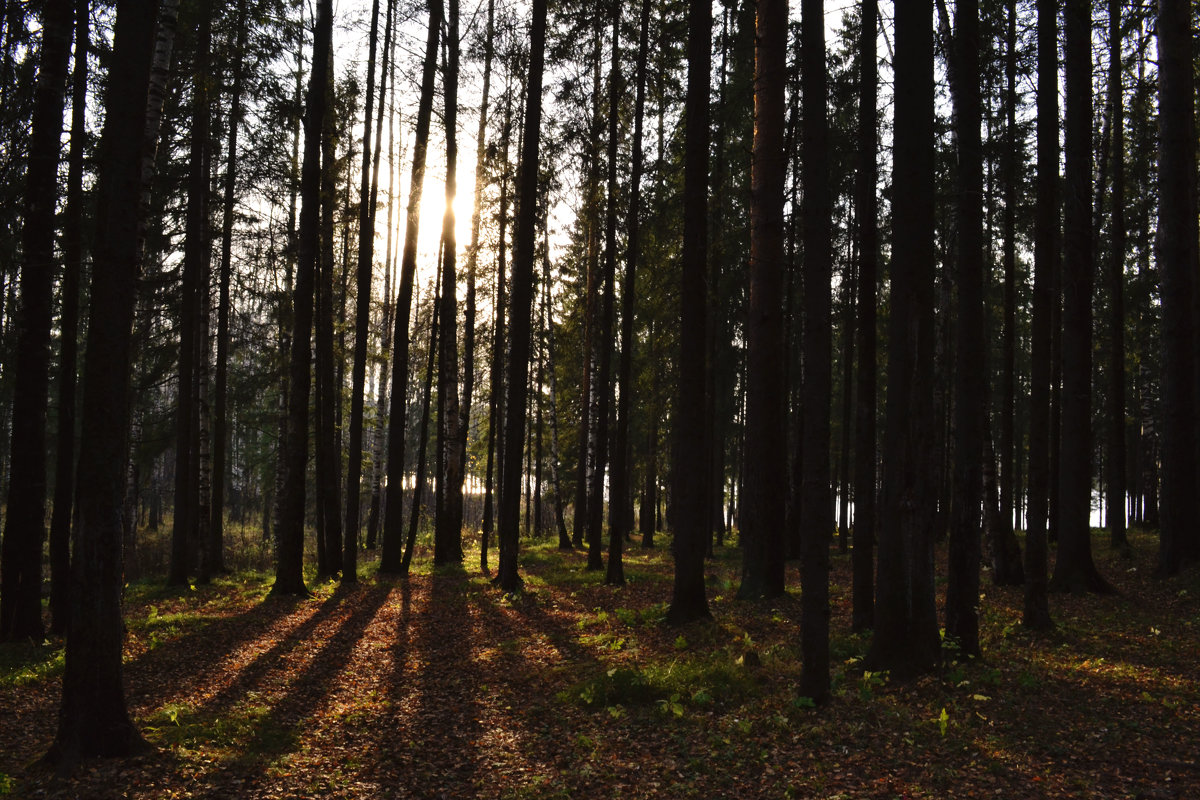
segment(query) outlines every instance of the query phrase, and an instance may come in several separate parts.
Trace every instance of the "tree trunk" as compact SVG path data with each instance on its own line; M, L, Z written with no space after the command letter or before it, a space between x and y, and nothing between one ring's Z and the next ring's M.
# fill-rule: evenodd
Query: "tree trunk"
M372 0L363 135L363 146L359 202L359 234L356 273L355 339L351 379L351 410L346 484L345 539L341 554L342 582L357 583L357 559L360 506L360 484L362 463L364 400L368 338L370 334L370 314L377 192L377 184L371 182L372 132L376 53L378 34L379 0ZM389 0L385 28L384 61L381 71L381 85L378 119L382 121L394 0ZM377 140L374 152L377 170L379 149Z
M1003 318L1001 368L1001 402L999 444L999 487L1001 524L1009 529L1020 526L1014 519L1015 496L1020 493L1020 483L1015 479L1020 455L1015 452L1016 277L1016 209L1019 186L1016 115L1017 111L1016 81L1017 59L1017 13L1016 0L1006 2L1005 73L1006 82L1005 97L1006 122L1005 127L1003 165L1004 198L1002 219L1003 235ZM1019 566L1006 564L1004 572ZM994 578L1000 580L1000 569L994 573ZM993 549L993 560L998 556Z
M1123 49L1122 4L1120 0L1109 0L1109 103L1111 119L1111 146L1112 172L1109 271L1109 333L1110 337L1108 402L1109 434L1107 524L1109 528L1111 547L1128 556L1131 552L1126 530L1126 434L1126 411L1124 274L1127 242L1125 218L1125 149L1122 54Z
M63 252L64 265L61 292L61 340L58 395L59 411L55 473L55 489L50 527L49 548L51 579L50 609L51 613L50 633L61 635L66 633L69 617L70 571L70 535L75 487L76 421L80 289L83 270L82 230L83 226L83 180L89 41L90 3L86 0L75 0L75 48L72 83L72 111L71 136L68 156L67 203L64 213Z
M855 430L855 521L853 535L853 630L862 631L874 625L874 576L873 551L876 527L876 464L877 338L878 201L876 192L877 174L877 75L876 38L878 26L878 0L863 0L861 12L858 139L859 165L856 178L856 206L860 261L859 275L857 388Z
M709 123L712 11L708 0L688 0L687 76L685 110L683 229L680 295L679 385L674 417L675 458L672 495L675 507L674 582L667 620L672 626L710 617L704 586L704 556L707 509L703 502L706 472L703 448L704 415L706 260L708 200Z
M158 7L157 2L119 0L100 151L97 214L91 293L93 307L106 312L94 316L88 329L83 394L77 523L73 533L71 619L88 621L88 625L74 625L66 644L62 699L57 736L45 760L65 768L90 755L124 756L147 747L126 711L122 678L121 527L129 421L132 328L138 279L139 217L143 214L141 172L147 117L147 97Z
M954 499L950 534L946 604L946 636L957 657L980 656L978 612L982 531L983 428L986 415L986 354L984 328L983 154L980 130L982 120L979 52L981 44L978 0L956 0L954 33L949 55L958 63L951 84L958 154L957 232L958 236L957 281L958 292L954 419Z
M428 435L434 364L439 342L440 284L440 268L431 293L431 313L425 376L423 383L421 414L419 426L418 451L416 458L416 474L410 512L410 520L401 567L401 573L407 575L415 547L416 536L422 509L422 497L425 490Z
M424 177L437 62L438 41L443 9L441 0L429 0L430 19L424 58L413 153L413 158L394 332L395 347L392 374L387 461L387 486L384 504L387 511L385 515L380 570L383 574L398 574L401 570L403 543L403 512L402 495L404 467L406 381L408 376L409 350L408 332L415 276L422 190Z
M1037 173L1034 242L1035 273L1031 330L1031 368L1027 526L1025 561L1025 590L1023 626L1042 631L1054 626L1047 608L1047 520L1049 499L1051 362L1054 285L1058 246L1058 168L1059 160L1057 4L1054 0L1037 0L1038 67L1037 122Z
M286 442L287 466L278 532L276 579L271 592L278 595L308 595L303 578L305 496L308 449L308 418L314 290L320 257L321 152L326 113L326 93L331 64L332 22L332 0L319 0L306 112L304 122L305 136L300 191L299 245L293 304L293 321L289 367L288 423Z
M824 4L819 0L804 0L802 5L803 167L803 243L805 258L804 287L804 358L803 487L800 512L801 530L802 636L803 665L800 693L821 704L830 697L829 650L829 600L830 540L833 530L833 500L830 494L831 338L832 199L829 169L830 154L824 33ZM783 495L782 478L785 468L781 450L779 494ZM782 212L782 183L781 179L779 206ZM782 116L782 94L780 90L780 120Z
M1161 272L1162 321L1162 417L1163 421L1161 521L1158 573L1163 576L1178 574L1181 566L1200 558L1200 536L1197 532L1197 494L1195 394L1196 356L1194 347L1197 325L1194 299L1196 295L1196 139L1193 84L1193 30L1189 3L1184 0L1159 0L1157 27L1159 55L1159 160L1158 171L1159 209L1157 253Z
M448 0L447 61L444 77L445 121L447 168L445 190L446 203L442 229L442 245L443 249L441 315L443 333L439 341L438 378L439 408L443 413L439 415L438 446L443 470L439 471L438 486L441 502L435 532L434 564L462 563L463 485L463 450L460 443L459 373L457 327L457 288L455 216L452 204L456 191L457 145L457 96L459 67L458 0Z
M893 186L905 193L906 202L894 206L887 406L885 430L876 625L867 661L873 669L889 669L897 678L926 671L938 664L940 646L933 582L933 534L936 498L928 477L932 473L931 454L935 437L933 413L934 219L934 134L932 2L915 0L896 7L895 66L895 152L907 154L894 162Z
M232 267L232 239L235 211L236 184L238 165L238 136L242 113L242 99L247 19L247 0L238 0L237 27L230 105L225 178L219 285L215 381L215 406L212 461L215 480L212 497L213 510L210 531L210 564L214 572L224 572L223 546L224 496L228 439L227 381L230 332L230 287Z
M500 547L498 584L506 592L519 591L522 583L517 567L518 530L520 511L521 450L519 444L524 438L525 413L527 389L537 209L539 156L547 6L546 0L533 0L526 104L521 157L518 174L517 219L513 258L510 353L507 365L508 383L505 407L507 419L505 437L509 444L504 453L499 531Z

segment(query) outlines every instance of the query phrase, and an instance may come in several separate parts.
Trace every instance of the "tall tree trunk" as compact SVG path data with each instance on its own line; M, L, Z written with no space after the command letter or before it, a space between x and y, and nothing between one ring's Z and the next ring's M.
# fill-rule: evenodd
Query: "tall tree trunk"
M345 539L341 554L342 580L345 584L357 582L357 558L359 527L364 401L368 337L370 333L371 288L374 248L377 183L371 182L372 132L376 53L378 34L379 0L372 0L363 135L363 147L359 202L359 234L356 273L355 338L351 380L351 411L346 486ZM386 88L387 62L390 41L394 0L389 0L387 15L378 120L383 118L383 94ZM377 140L374 153L377 171L379 149Z
M762 0L757 6L754 90L754 134L750 205L751 229L749 271L749 318L747 326L746 447L757 455L747 464L742 574L738 597L746 600L778 596L784 592L784 559L782 534L785 491L786 457L783 419L782 340L783 193L786 161L783 140L785 109L787 3L776 0Z
M408 332L415 276L422 190L424 180L437 60L438 42L443 10L441 0L429 0L430 19L423 64L420 97L417 116L405 235L393 338L395 346L392 374L387 461L387 483L380 573L395 574L400 573L403 547L403 512L402 495L404 467L406 381L408 376L409 356Z
M709 124L712 18L711 4L706 0L688 0L687 77L684 117L684 226L681 258L679 384L674 419L673 501L675 506L674 582L667 620L672 626L710 617L704 586L704 555L708 510L703 502L706 471L703 448L704 413L706 261L708 200Z
M915 0L895 7L895 151L906 156L895 160L893 186L905 193L905 202L894 205L888 376L879 543L878 597L874 634L867 659L872 669L889 669L898 677L928 670L938 662L940 645L934 596L933 555L935 488L930 485L932 443L935 437L933 412L934 222L934 131L932 2Z
M71 49L73 6L70 0L55 0L47 4L42 15L43 41L30 136L22 234L21 301L19 312L13 401L10 480L0 570L3 574L0 596L0 641L30 640L41 643L44 632L41 609L42 552L45 539L46 465L46 431L54 262L55 205L58 193L57 178L64 114L67 67Z
M435 530L434 564L462 563L463 485L463 451L459 442L460 419L457 320L457 250L453 201L456 191L457 145L457 96L459 67L458 0L448 0L447 59L444 81L446 151L447 165L442 236L443 255L441 305L443 334L439 340L438 383L439 403L438 438L439 456L443 469L439 470L438 489L441 502Z
M64 213L63 246L63 273L61 291L61 343L59 361L58 403L59 407L55 473L55 489L49 536L51 633L60 635L66 633L69 617L70 571L70 534L75 490L76 414L80 289L83 270L82 230L83 226L83 178L89 43L90 5L89 0L75 0L75 51L73 60L71 137L68 154L67 203Z
M615 275L617 240L617 161L619 138L618 129L620 76L619 39L621 2L612 2L612 58L609 76L609 92L605 232L605 239L599 324L594 343L596 358L596 375L593 390L596 400L594 467L590 475L589 524L587 569L592 570L604 569L603 546L605 472L609 455L609 414L613 393L611 370L613 343L613 318L615 294ZM610 504L619 504L614 496L610 495Z
M507 363L508 384L505 404L506 420L505 438L509 444L504 453L499 532L500 555L498 577L500 587L507 592L519 591L522 582L517 569L518 530L520 511L521 450L519 444L524 438L525 413L527 388L537 212L539 156L547 6L546 0L533 0L527 84L527 94L520 163L518 172L517 219L513 261L510 348Z
M422 510L422 498L425 491L426 480L428 435L434 367L438 347L439 335L444 335L439 330L441 271L440 265L437 277L431 289L431 312L425 375L423 382L421 412L418 437L418 450L416 458L416 472L410 512L410 519L401 566L401 574L407 574L413 557L417 532Z
M73 532L71 618L88 618L89 624L75 626L67 639L61 708L56 739L45 760L66 767L89 755L124 756L147 747L127 713L122 678L122 562L120 544L129 420L132 332L138 276L139 218L143 212L140 174L147 122L147 99L158 2L119 0L99 161L97 220L91 291L92 307L106 310L90 320L84 373L77 523Z
M1092 322L1091 303L1093 283L1092 244L1092 109L1091 0L1067 0L1064 13L1066 81L1064 259L1062 274L1063 297L1062 356L1063 371L1059 495L1060 510L1057 559L1049 588L1057 590L1111 592L1115 589L1098 573L1092 558L1090 520L1091 498L1091 434Z
M831 339L832 199L829 169L830 155L824 32L824 4L819 0L804 0L802 5L803 167L803 244L805 257L804 290L805 297L804 356L803 490L801 504L802 654L801 694L822 703L830 697L829 654L829 550L833 527L833 500L830 494ZM781 480L786 465L780 464ZM779 114L782 119L782 93Z
M198 328L201 313L200 306L207 299L207 287L201 285L210 259L209 232L209 119L211 111L208 82L211 41L212 0L202 0L196 10L198 29L191 81L191 135L185 240L180 309L180 340L177 389L175 505L167 585L186 586L195 563L198 544L198 411L195 398L197 356L200 351Z
M1122 54L1123 50L1122 5L1121 0L1109 0L1109 103L1111 118L1111 146L1112 172L1109 271L1109 334L1110 338L1108 403L1109 433L1107 525L1109 529L1111 546L1126 555L1131 553L1126 531L1126 410L1124 277L1127 241L1125 217L1125 145Z
M543 248L543 263L542 300L547 368L549 375L550 405L549 409L551 445L551 479L553 483L555 523L558 533L558 546L560 550L570 550L572 545L564 514L564 500L560 472L559 437L557 402L557 385L554 350L554 318L551 297L550 251L547 240Z
M622 286L621 335L621 353L618 369L619 395L617 407L617 426L611 475L610 546L606 582L619 585L624 583L622 556L623 543L631 533L632 511L631 500L632 470L629 433L634 389L632 373L636 294L636 278L640 255L641 184L643 167L643 121L645 104L649 22L651 0L642 0L639 23L639 34L635 80L634 124L631 159L630 196L626 227L627 235L626 271Z
M210 565L214 572L225 572L223 552L224 495L228 439L227 381L230 331L230 287L232 267L232 237L235 213L236 184L238 165L238 136L242 113L242 99L247 19L247 0L238 0L236 24L237 28L229 115L220 264L215 379L215 404L212 466L215 481L213 486L212 501L213 510L210 531Z
M859 166L856 178L856 206L860 261L859 277L857 390L855 428L855 519L853 541L853 600L852 629L861 631L874 626L874 598L873 550L876 526L876 425L877 375L876 311L878 254L877 143L877 73L876 38L878 27L878 0L863 0L861 11L858 138Z
M1031 333L1031 370L1027 520L1023 625L1033 629L1047 629L1053 626L1047 603L1047 521L1049 503L1051 360L1055 272L1057 263L1059 206L1058 185L1059 144L1058 137L1058 84L1057 1L1037 0L1038 91L1037 96L1037 165L1034 246L1035 271Z
M299 246L293 304L293 321L289 367L288 423L286 442L287 466L279 524L276 576L272 594L308 595L303 579L303 560L305 497L308 449L308 418L314 290L320 257L321 141L327 112L326 93L331 63L332 23L332 0L319 0L304 125L305 133L300 192Z
M1161 272L1162 322L1162 417L1163 421L1161 521L1158 573L1163 576L1177 574L1183 564L1200 559L1200 536L1197 532L1197 481L1196 450L1198 438L1195 414L1196 366L1195 340L1197 329L1195 303L1196 291L1196 136L1194 102L1194 51L1191 5L1185 0L1159 0L1157 25L1159 60L1159 153L1158 176L1159 204L1157 254Z
M981 127L982 119L979 52L981 44L978 0L956 0L955 23L950 57L958 63L951 86L954 104L958 158L957 215L958 249L957 287L958 292L954 419L954 499L950 534L946 612L946 636L960 657L980 656L978 611L982 530L983 429L986 409L984 318L983 181Z

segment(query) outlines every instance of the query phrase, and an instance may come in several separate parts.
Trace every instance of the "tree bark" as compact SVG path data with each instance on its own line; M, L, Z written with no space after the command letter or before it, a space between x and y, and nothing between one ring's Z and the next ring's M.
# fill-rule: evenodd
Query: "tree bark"
M1128 556L1131 552L1126 530L1126 505L1127 493L1126 470L1126 453L1125 296L1124 276L1127 241L1125 214L1125 144L1122 54L1124 39L1122 29L1122 0L1109 0L1109 102L1111 121L1112 186L1111 191L1110 250L1108 262L1109 298L1109 333L1110 337L1108 402L1109 434L1107 524L1109 528L1111 547Z
M121 531L129 421L132 328L138 279L139 217L143 214L141 172L147 117L147 97L159 4L153 0L119 0L99 162L97 220L91 292L93 307L106 311L92 318L88 331L84 373L77 523L73 533L71 619L89 623L74 625L67 639L62 698L56 739L45 760L66 770L81 757L93 755L124 756L148 747L131 721L125 704L122 678Z

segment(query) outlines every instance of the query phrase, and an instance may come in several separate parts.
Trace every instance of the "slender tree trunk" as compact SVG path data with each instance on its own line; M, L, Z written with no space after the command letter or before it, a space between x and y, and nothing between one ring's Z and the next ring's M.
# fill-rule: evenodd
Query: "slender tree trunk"
M830 155L824 32L824 4L819 0L806 0L802 3L803 169L803 242L805 257L804 289L805 293L804 356L803 490L801 508L802 654L801 694L822 703L830 696L829 651L829 600L830 540L833 530L833 502L830 492L831 339L832 199L829 169ZM782 212L782 174L781 170L779 207ZM781 479L785 465L780 463ZM782 119L782 95L779 114Z
M50 527L49 548L51 579L50 609L51 613L50 632L59 635L66 633L69 618L70 572L70 535L75 486L76 422L80 290L83 270L83 249L82 245L84 144L86 140L86 103L88 75L90 4L87 0L75 0L75 47L72 83L72 110L71 137L68 155L67 204L64 212L63 251L64 265L61 292L61 339L58 394L59 411L55 473L55 489Z
M1025 563L1025 602L1023 625L1036 630L1052 628L1047 599L1047 520L1049 499L1052 312L1058 245L1058 167L1059 161L1057 3L1053 0L1037 0L1038 67L1037 120L1037 171L1034 243L1035 278L1034 282L1031 339L1031 370L1027 523Z
M856 205L860 254L858 320L858 353L855 434L855 519L853 541L853 602L852 629L861 631L874 626L874 600L873 550L876 526L876 421L877 375L876 312L878 252L877 145L877 76L876 37L878 26L878 4L876 0L863 0L861 11L858 140L860 164L856 178Z
M376 53L378 33L379 0L372 0L363 135L363 147L359 202L359 235L356 274L355 337L351 380L351 411L347 468L345 522L345 539L341 554L342 582L357 583L357 559L360 513L360 487L362 463L364 400L368 338L370 334L370 314L377 192L377 182L371 182L372 132ZM385 27L384 62L381 71L381 87L378 118L383 121L383 94L386 88L387 62L390 40L394 0L389 0ZM376 172L378 168L379 144L377 140L374 152Z
M712 11L708 0L688 0L687 77L684 117L684 224L681 261L679 383L674 419L673 502L675 506L674 583L666 621L673 626L711 617L704 589L704 556L707 509L703 502L706 473L703 448L705 321L709 138L709 78L711 71Z
M238 136L242 113L242 95L247 19L247 0L238 0L236 24L237 28L229 115L220 264L215 379L215 405L212 464L215 479L212 497L213 512L210 530L211 542L209 548L211 569L215 572L224 572L224 494L229 434L228 429L227 388L230 330L230 287L232 268L232 239L235 211L236 185L238 165Z
M327 112L326 96L332 49L332 0L319 0L306 112L304 121L305 135L300 191L299 248L293 302L293 321L289 370L288 422L286 442L287 470L283 489L282 512L279 527L276 578L272 594L308 595L303 579L303 561L305 494L308 453L308 420L314 287L320 259L321 141Z
M987 412L986 399L984 321L983 158L980 129L982 119L979 52L981 44L978 0L957 0L951 55L958 63L951 86L954 104L958 155L957 217L958 237L957 280L958 296L954 415L955 449L953 487L955 501L952 510L946 603L946 636L959 657L980 656L978 611L982 530L983 426Z
M508 361L508 391L505 404L507 418L505 436L510 445L504 452L499 532L500 546L499 585L506 592L519 591L522 583L517 567L518 532L520 508L521 450L519 444L524 438L525 412L527 388L537 209L540 131L542 111L542 84L544 63L547 7L546 0L533 0L526 104L521 157L518 174L517 219L513 260L510 353Z
M198 412L193 388L196 384L196 360L199 349L197 330L202 297L207 297L206 287L202 290L201 281L207 272L207 261L210 257L208 204L209 164L208 130L210 113L208 64L211 41L211 0L202 0L197 10L198 38L191 79L192 95L191 101L192 131L190 150L186 225L180 311L180 339L177 388L175 506L167 583L170 587L187 585L195 560L198 541L198 462L197 456Z
M119 0L99 161L97 220L91 291L93 307L106 309L89 323L84 376L77 522L73 532L71 618L87 618L90 624L75 626L67 639L62 698L56 739L45 760L66 768L89 755L124 756L147 747L126 711L122 675L122 589L121 524L125 479L124 460L128 450L132 328L137 290L139 219L143 212L140 176L147 120L147 99L158 2Z
M402 494L404 470L405 409L406 395L404 383L408 377L409 354L408 332L415 276L422 190L425 172L439 34L443 8L441 0L429 0L430 19L424 59L413 152L413 159L394 333L395 346L392 375L387 462L387 485L380 571L385 574L400 573L403 547L403 515Z
M554 351L554 317L550 291L551 277L550 269L549 244L548 239L543 246L543 279L542 283L545 341L547 368L549 374L550 408L549 406L551 446L551 478L553 486L555 521L559 539L558 546L560 550L570 550L572 546L570 535L565 522L563 489L561 483L560 469L558 413L557 408L557 386Z
M1112 172L1109 271L1109 334L1110 338L1108 404L1109 436L1107 524L1109 528L1111 547L1128 556L1131 552L1126 532L1126 503L1127 495L1126 472L1126 410L1124 277L1127 241L1125 218L1125 146L1122 54L1123 50L1122 7L1120 0L1109 0L1109 103L1111 118L1111 146Z
M438 275L431 290L431 312L425 376L423 383L421 414L419 426L418 449L416 460L416 473L410 513L410 521L404 548L401 570L402 574L407 574L413 557L417 532L422 509L422 498L425 490L428 435L434 367L438 347L439 335L444 335L439 329L441 270L439 266Z

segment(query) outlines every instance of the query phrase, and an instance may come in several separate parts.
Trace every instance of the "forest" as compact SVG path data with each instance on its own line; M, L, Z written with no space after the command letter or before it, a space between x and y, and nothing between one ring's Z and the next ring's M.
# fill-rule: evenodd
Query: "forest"
M635 0L77 0L0 0L0 797L681 798L1200 797L1200 47L1200 0Z

